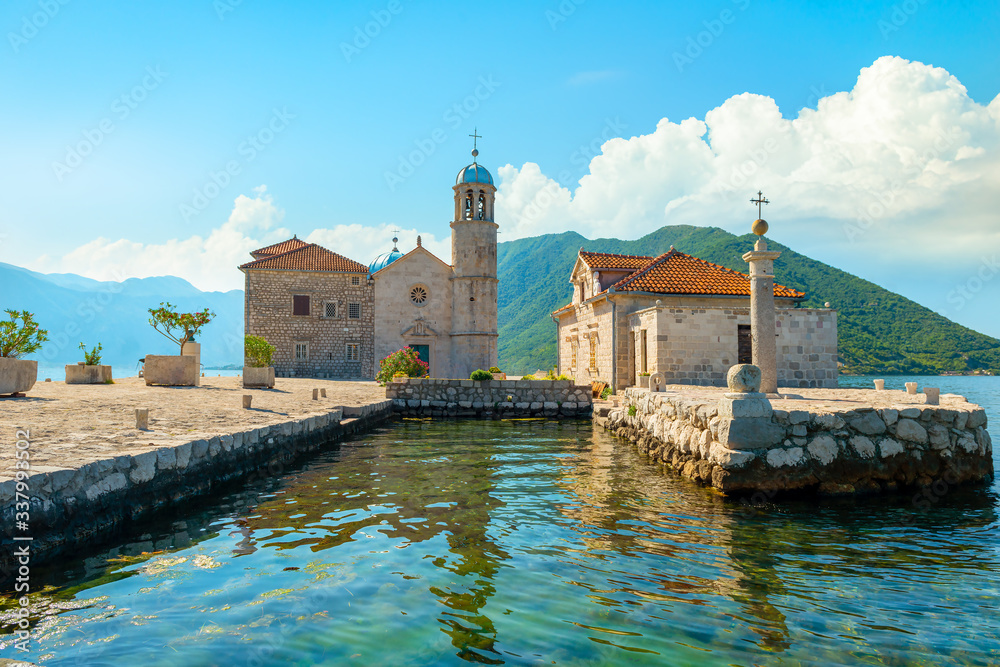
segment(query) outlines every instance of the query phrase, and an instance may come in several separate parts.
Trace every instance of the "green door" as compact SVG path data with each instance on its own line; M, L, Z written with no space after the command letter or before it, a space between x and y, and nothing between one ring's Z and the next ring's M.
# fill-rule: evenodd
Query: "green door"
M429 345L410 345L409 347L417 351L420 360L430 365L430 360Z

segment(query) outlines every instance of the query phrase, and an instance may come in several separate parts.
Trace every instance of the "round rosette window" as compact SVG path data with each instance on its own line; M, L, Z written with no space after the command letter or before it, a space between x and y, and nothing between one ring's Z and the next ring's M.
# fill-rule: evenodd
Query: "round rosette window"
M409 296L411 303L417 306L421 306L425 305L429 297L429 293L426 287L422 285L417 285L412 287Z

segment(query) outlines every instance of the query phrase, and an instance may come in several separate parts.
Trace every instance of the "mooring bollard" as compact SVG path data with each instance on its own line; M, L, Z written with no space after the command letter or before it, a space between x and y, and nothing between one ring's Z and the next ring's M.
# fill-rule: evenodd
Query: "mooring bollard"
M148 426L149 422L149 409L135 409L136 423L136 428L139 430L149 430Z
M250 409L252 402L252 395L242 395L242 403L244 409Z
M327 391L325 388L321 388L320 391L320 396L323 398L327 398Z
M939 405L940 399L940 388L924 387L925 400L926 404L931 405Z
M883 379L877 379L873 381L875 386L875 390L878 391L883 391L885 386L885 380Z
M312 400L318 400L319 390L315 387L312 391Z
M918 384L917 382L906 382L905 385L907 393L913 395L917 394L917 390Z

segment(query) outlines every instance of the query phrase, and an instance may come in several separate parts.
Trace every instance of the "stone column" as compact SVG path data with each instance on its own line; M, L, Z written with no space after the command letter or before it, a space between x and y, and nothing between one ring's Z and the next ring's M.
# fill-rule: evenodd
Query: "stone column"
M751 306L752 360L754 365L760 368L761 374L760 391L766 394L777 393L776 351L776 317L774 297L773 262L781 253L768 251L766 242L761 236L757 241L753 250L743 255L743 259L750 264L751 296ZM754 223L755 234L762 227L759 237L767 228L763 220L759 220Z

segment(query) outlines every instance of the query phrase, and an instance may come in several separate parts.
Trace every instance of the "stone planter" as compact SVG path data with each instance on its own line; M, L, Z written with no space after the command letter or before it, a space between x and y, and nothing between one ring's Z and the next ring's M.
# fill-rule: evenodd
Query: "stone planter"
M199 386L199 368L198 357L191 355L147 355L144 370L145 385L186 386Z
M275 384L275 370L273 366L265 367L251 367L245 366L243 370L243 388L273 388Z
M66 384L107 384L112 382L112 367L109 365L93 365L75 364L75 365L65 365Z
M507 380L506 373L500 372L502 373L493 373L493 379L496 380Z
M26 392L34 386L37 378L37 360L24 360L0 357L0 396Z
M908 394L913 395L917 394L918 382L906 382L905 387Z
M877 379L873 381L876 391L884 391L885 381L884 379Z
M640 375L638 378L638 386L644 388L648 388L650 383L650 375Z

